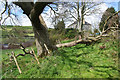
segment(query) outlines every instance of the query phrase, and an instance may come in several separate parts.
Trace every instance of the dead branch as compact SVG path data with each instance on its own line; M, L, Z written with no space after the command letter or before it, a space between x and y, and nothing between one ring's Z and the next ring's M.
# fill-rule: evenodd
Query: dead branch
M102 32L104 32L104 29L108 22L111 18L119 13L120 13L120 11L117 12L110 16L105 20L105 24L104 24Z
M104 32L105 34L108 30L113 29L119 29L116 27L111 27L107 29L102 33L102 34L96 37L88 37L87 40L84 40L80 39L82 40L73 41L68 43L58 44L56 46L57 48L62 47L71 47L76 45L80 43L86 43L84 44L95 42L102 39L102 37L109 37L109 35L104 35Z
M83 40L76 40L78 41L73 41L68 43L58 44L55 46L59 48L60 47L71 47L82 41Z
M24 54L19 54L15 56L16 58L20 56L26 56L24 55L29 54L33 56L35 55L31 54L34 52L30 51L26 52L28 51L26 51L24 46L21 44L20 44L22 51L23 49Z
M38 63L39 64L40 64L38 59L33 49L34 48L31 48L34 56L35 56L35 58Z
M12 53L11 53L14 60L18 69L20 74L22 73L17 61L15 55L13 51Z
M48 48L45 43L44 45L48 53L49 55L50 53Z

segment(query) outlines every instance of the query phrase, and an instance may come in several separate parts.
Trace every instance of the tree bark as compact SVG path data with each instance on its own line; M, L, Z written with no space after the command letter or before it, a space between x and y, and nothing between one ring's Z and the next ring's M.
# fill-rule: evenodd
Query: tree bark
M20 8L24 11L24 15L25 13L29 18L31 21L33 28L33 32L34 30L36 44L37 50L38 55L41 57L43 57L43 56L48 54L48 52L45 47L44 45L46 45L48 49L52 49L49 38L47 28L43 19L41 15L40 15L43 11L47 4L53 3L51 2L36 2L35 4L32 2L14 2L14 4L18 5L20 7L22 7Z
M47 55L48 53L48 52L45 47L44 44L49 48L47 49L52 49L52 44L51 46L48 34L48 31L45 23L41 15L40 15L43 11L43 10L48 3L44 2L46 3L37 2L34 7L32 11L31 10L31 15L30 15L33 28L33 29L35 36L36 45L37 49L37 53L39 57L42 57Z
M83 27L84 16L85 6L85 2L81 2L81 7L82 5L81 12L81 21L80 22L81 34L82 40L84 38L84 34Z
M47 51L44 45L45 43L47 46L49 50L50 48L50 43L48 35L47 30L46 28L42 29L36 29L34 23L33 26L33 30L35 35L35 39L37 50L37 54L41 57L47 55ZM42 23L41 25L37 24L41 27L43 27ZM35 24L37 25L36 22Z

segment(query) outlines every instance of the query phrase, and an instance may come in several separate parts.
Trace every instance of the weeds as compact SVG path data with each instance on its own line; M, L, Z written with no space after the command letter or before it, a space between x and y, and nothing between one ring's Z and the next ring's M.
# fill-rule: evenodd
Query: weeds
M24 57L20 57L18 58L18 62L23 72L24 73L20 74L19 73L16 66L14 62L13 62L9 64L8 65L9 59L5 53L7 52L7 53L11 51L12 50L3 50L3 66L3 71L2 69L3 74L3 78L117 78L119 77L118 60L118 49L117 44L115 41L113 45L112 42L104 43L105 46L106 46L105 49L101 49L99 48L103 43L96 43L92 45L79 44L75 46L71 47L64 47L60 48L52 53L50 53L54 55L50 56L43 57L45 58L43 59L39 59L40 64L38 65L35 59L29 55L27 55ZM19 50L14 50L15 53L20 53ZM36 54L36 48L34 48L35 52Z

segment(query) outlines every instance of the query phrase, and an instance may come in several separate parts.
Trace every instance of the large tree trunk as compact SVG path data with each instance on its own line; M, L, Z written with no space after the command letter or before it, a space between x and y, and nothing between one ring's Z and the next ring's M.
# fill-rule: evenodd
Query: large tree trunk
M45 48L45 45L47 46L48 49L51 49L52 47L51 47L52 45L50 44L50 40L49 40L48 32L45 23L43 19L42 16L39 17L40 18L40 22L37 21L32 23L33 26L33 30L35 35L35 41L36 41L37 53L41 57L44 56L48 54L48 52L47 49ZM39 26L38 28L37 26ZM37 27L37 28L36 27Z
M38 55L41 57L48 54L48 49L52 49L54 47L50 47L52 46L50 43L47 30L45 23L41 15L40 17L40 15L43 11L47 4L53 3L51 2L36 2L35 4L32 2L14 2L14 4L18 5L20 7L22 7L20 8L24 11L24 15L25 13L29 18L31 21L33 28L33 32L34 30L36 44L37 50ZM47 45L47 50L46 48Z
M39 57L42 57L47 55L48 53L48 52L45 46L46 45L48 49L51 49L52 47L51 48L52 44L51 46L50 42L47 29L46 25L41 15L40 16L36 14L39 12L37 12L33 9L31 13L31 20L33 28L33 29L35 36L36 45L37 49L37 53Z
M35 36L36 45L37 49L37 53L39 57L42 57L48 55L48 49L52 49L52 44L51 46L49 38L47 28L43 19L41 15L40 15L43 11L43 10L48 3L44 2L46 3L37 2L34 6L34 7L31 12L30 17L32 23L33 29ZM47 46L47 50L46 48Z
M37 2L31 12L30 17L32 23L33 29L35 36L36 45L37 49L37 53L39 57L42 57L48 55L48 51L46 50L50 49L52 49L49 38L47 28L43 19L41 15L40 15L43 11L43 10L48 3L45 3ZM45 49L47 48L44 46L47 46L48 49Z

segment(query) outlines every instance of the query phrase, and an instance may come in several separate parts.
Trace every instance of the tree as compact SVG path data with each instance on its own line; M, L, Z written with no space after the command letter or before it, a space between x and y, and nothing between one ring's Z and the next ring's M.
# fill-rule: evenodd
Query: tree
M30 20L32 24L33 28L33 29L35 36L37 51L38 55L41 57L48 54L48 52L46 48L46 45L48 49L52 49L57 47L66 46L72 46L83 41L83 43L86 42L92 42L93 40L96 41L97 39L98 38L102 36L103 35L101 35L94 39L86 41L81 40L73 42L72 42L69 44L65 44L65 45L63 44L57 45L54 47L50 42L47 29L46 25L41 15L41 14L46 6L49 4L53 3L51 2L35 2L35 3L31 1L32 2L13 2L14 4L20 7L21 7L21 8L24 12L24 14L26 14ZM94 10L93 7L99 4L93 4L89 2L88 1L89 5L87 4L83 4L88 6L83 10L81 10L85 13L84 14L82 13L80 14L86 15L90 15L92 11L92 14ZM5 9L2 14L1 15L7 10L11 10L10 9L10 7L8 5L4 5L8 7L7 8L9 8L9 9L7 9L6 8L5 6ZM8 11L9 13L8 17L10 17L10 11ZM92 10L89 9L93 8L92 9ZM22 0L17 0L20 1ZM77 9L79 12L78 8ZM110 19L109 17L108 19ZM83 17L84 19L84 16Z
M101 31L107 29L109 25L109 28L111 26L112 28L112 25L109 24L113 24L114 21L117 20L119 19L116 19L113 21L109 21L107 25L104 27L105 21L109 16L111 16L116 12L114 8L112 7L111 7L107 9L104 13L101 19L101 21L99 25L99 27Z
M54 28L60 32L60 33L64 31L65 29L65 24L63 18L61 22L60 20L56 26L55 24L56 27Z
M53 25L55 29L57 24L61 21L62 21L63 19L64 23L68 22L73 21L70 19L70 17L69 17L69 13L68 13L68 2L57 2L58 3L50 4L48 5L48 8L50 8L50 13L45 13L46 15L49 15L49 19L51 19L51 25ZM50 14L50 15L49 14Z
M31 1L32 2L21 2L21 0L17 0L20 2L14 2L12 3L18 6L24 11L23 13L27 15L31 22L33 27L33 32L34 30L36 44L37 50L38 55L41 57L48 54L48 52L45 47L45 44L48 48L49 49L53 49L53 48L50 42L48 34L47 28L43 19L41 15L41 14L46 6L47 5L53 3L51 2L35 2L35 3ZM10 5L9 6L7 0L6 2L5 9L1 15L6 11L8 10L6 9L8 9ZM9 15L10 17L10 12Z
M83 0L79 1L79 0L78 1L73 3L69 3L68 6L71 6L67 8L69 8L69 11L68 11L71 16L71 17L75 19L74 21L77 21L76 29L78 29L81 36L83 39L84 34L83 30L81 29L83 29L83 25L85 17L86 16L90 16L90 15L95 13L99 13L100 11L99 7L96 7L101 4L103 3L101 2L91 2L87 1L89 2Z
M52 20L52 24L55 23L54 25L56 25L61 18L64 19L65 22L70 21L72 22L77 21L77 25L75 27L77 35L76 33L77 36L78 34L77 28L81 34L80 34L83 38L84 34L82 31L84 30L82 30L83 28L84 17L87 16L92 15L90 14L98 13L100 11L98 7L97 9L97 6L103 3L101 2L91 2L87 1L89 2L82 0L83 1L78 0L77 2L64 2L56 3L58 7L59 5L63 8L61 10L54 8L53 7L49 5L49 6L53 12L55 16L53 17L52 18L53 22Z

